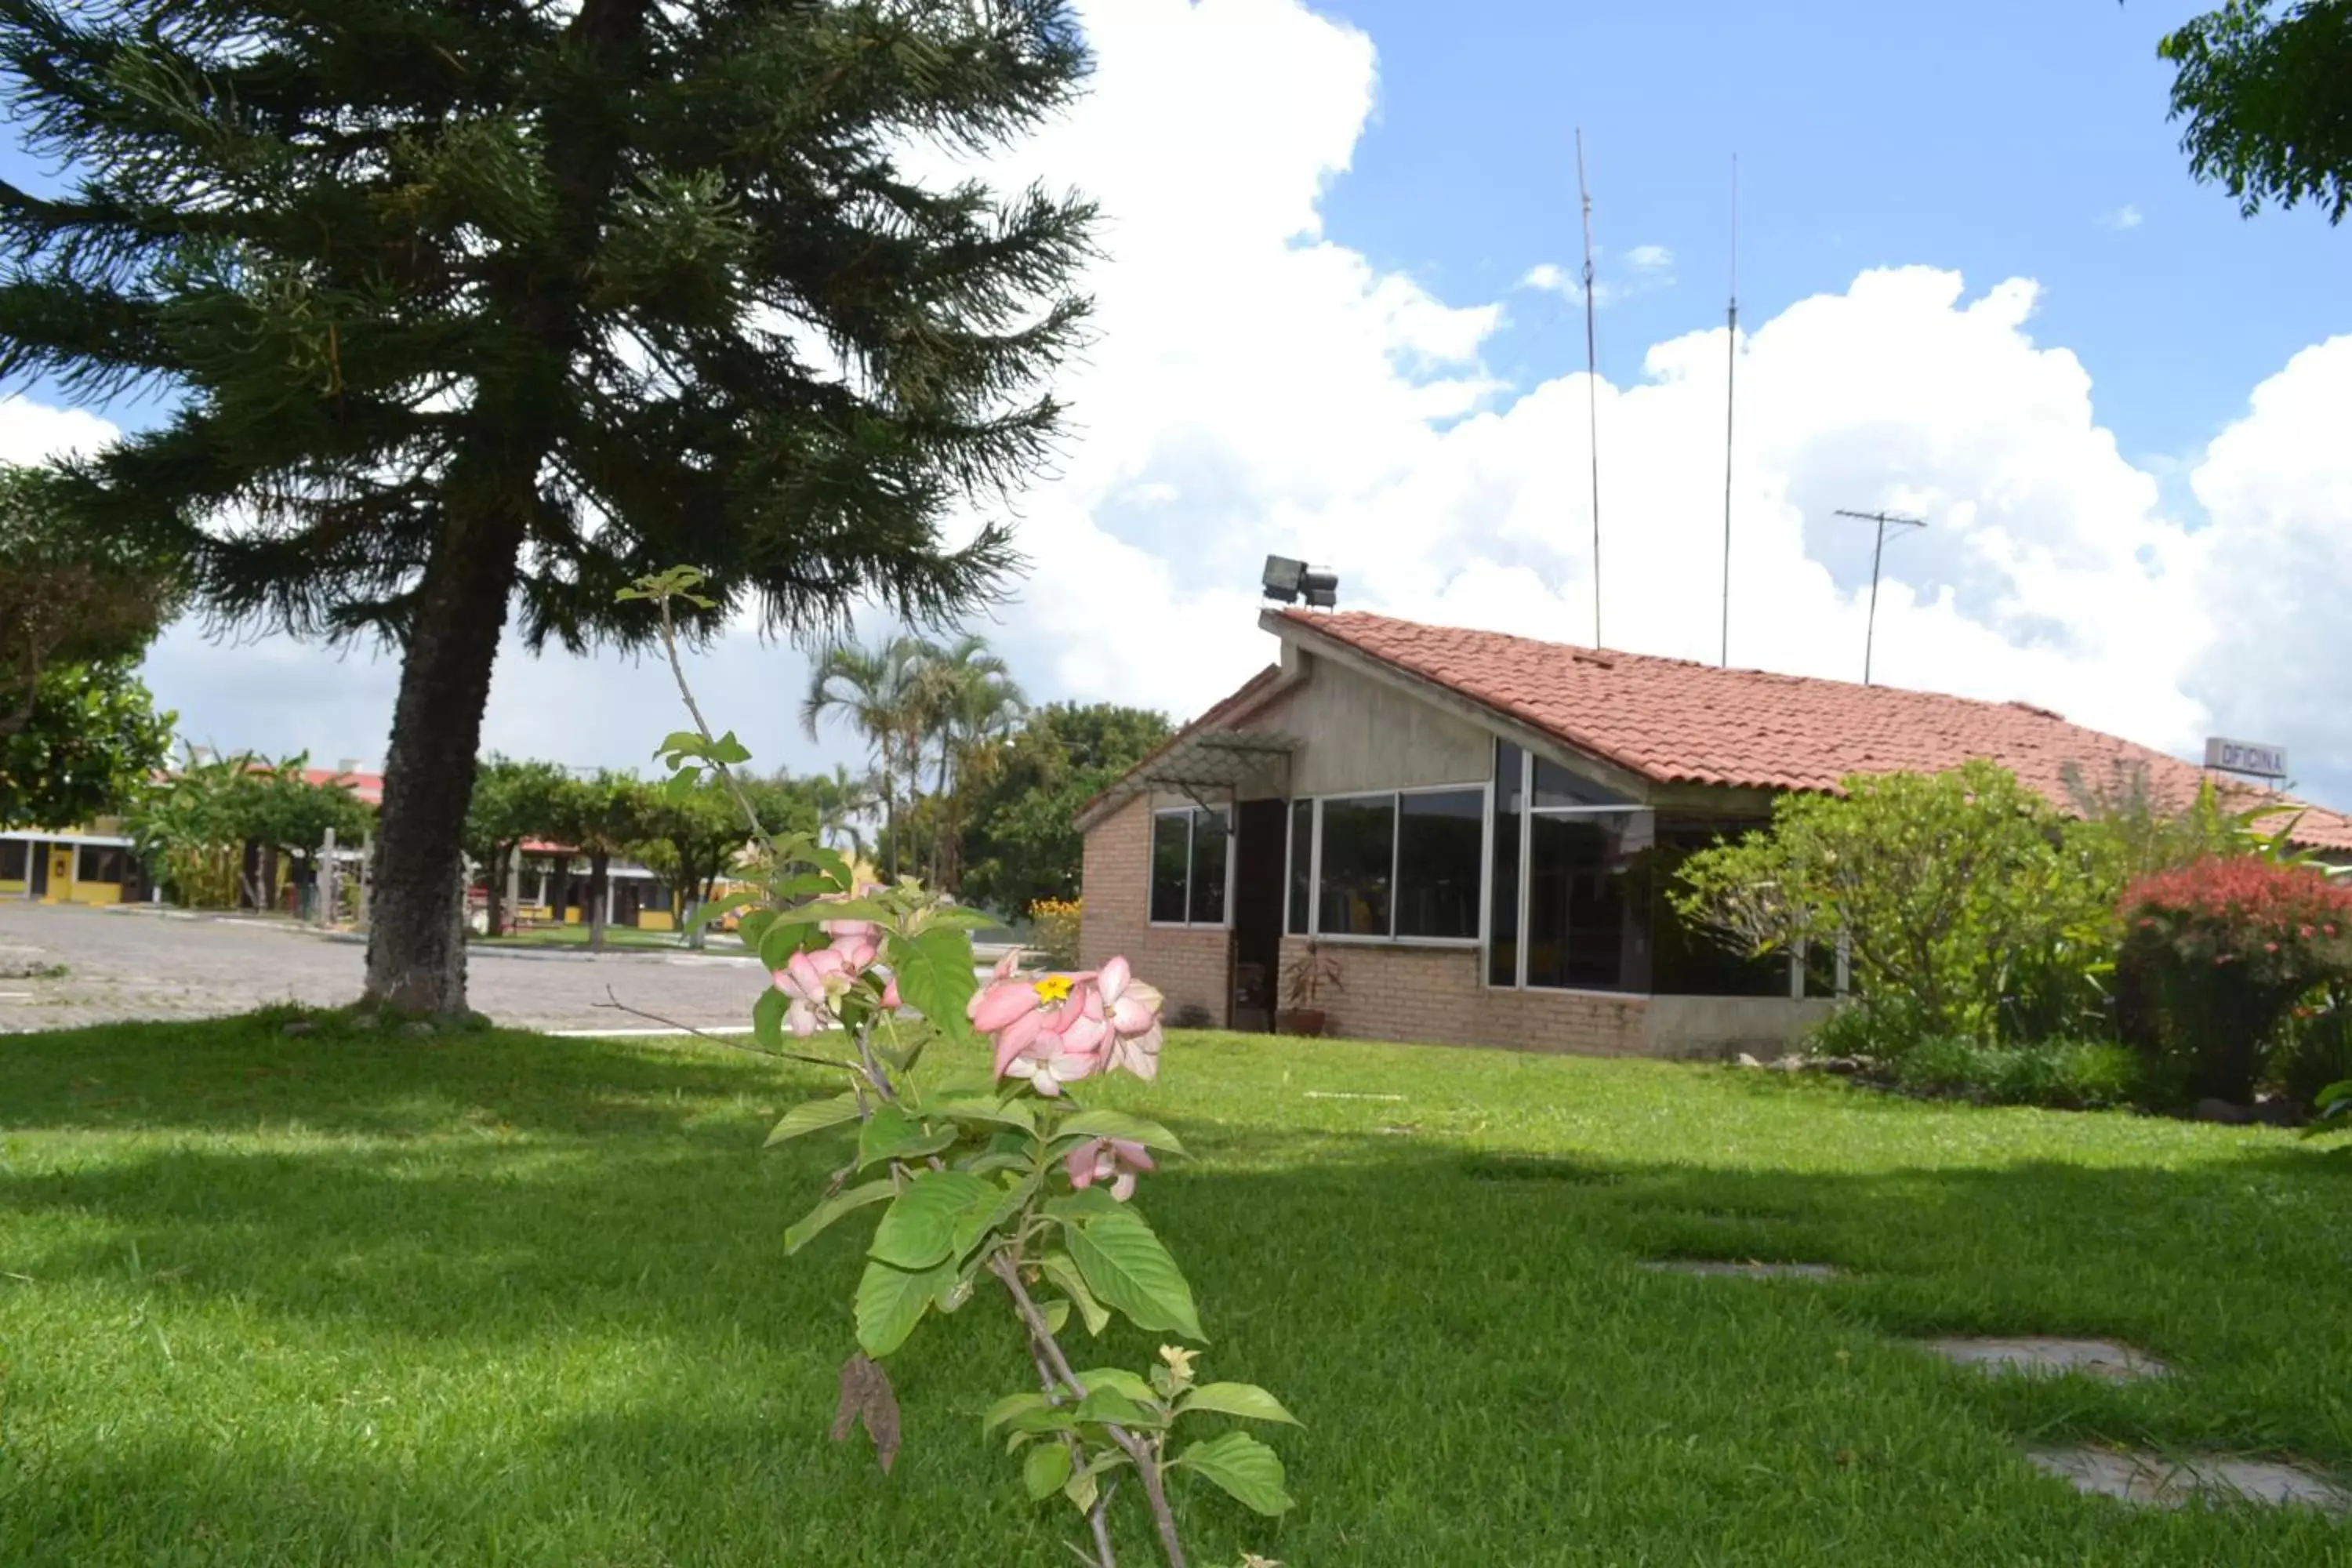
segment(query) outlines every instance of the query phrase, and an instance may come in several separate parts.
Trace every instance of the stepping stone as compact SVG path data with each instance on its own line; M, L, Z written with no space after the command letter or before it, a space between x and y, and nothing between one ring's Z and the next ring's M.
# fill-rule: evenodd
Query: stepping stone
M2057 1375L2073 1373L2119 1383L2169 1374L2166 1363L2130 1347L2105 1341L2038 1336L1985 1338L1948 1337L1921 1342L1921 1347L1958 1365L1974 1368L1989 1374Z
M1801 1263L1685 1259L1646 1260L1639 1266L1649 1270L1706 1278L1779 1279L1825 1280L1836 1278L1840 1271L1835 1266L1820 1263Z
M2222 1505L2249 1502L2275 1507L2312 1507L2339 1517L2352 1510L2352 1492L2312 1472L2281 1462L2244 1460L2214 1456L2192 1456L2176 1459L2147 1452L2084 1448L2029 1448L2027 1461L2044 1473L2069 1482L2078 1492L2116 1499L2139 1507L2180 1508L2193 1501Z

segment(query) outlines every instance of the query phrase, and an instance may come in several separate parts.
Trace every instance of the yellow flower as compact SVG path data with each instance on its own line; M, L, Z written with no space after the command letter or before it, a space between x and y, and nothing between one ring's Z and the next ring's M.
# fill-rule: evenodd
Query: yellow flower
M1160 1357L1178 1379L1188 1383L1193 1375L1193 1363L1198 1354L1196 1351L1171 1345L1161 1345L1159 1351Z
M1066 1000L1071 992L1073 983L1069 976L1063 974L1048 974L1034 983L1034 988L1041 1005L1051 1005Z

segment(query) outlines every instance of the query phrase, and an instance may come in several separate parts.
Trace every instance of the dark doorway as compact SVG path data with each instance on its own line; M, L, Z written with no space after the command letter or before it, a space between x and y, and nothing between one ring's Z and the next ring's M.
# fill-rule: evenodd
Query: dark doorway
M29 862L28 872L29 894L35 900L46 898L50 891L48 846L41 843L28 843L26 848Z
M1233 991L1229 1026L1241 1031L1270 1032L1274 1026L1284 910L1288 809L1285 800L1244 801L1237 807L1237 837L1234 883Z

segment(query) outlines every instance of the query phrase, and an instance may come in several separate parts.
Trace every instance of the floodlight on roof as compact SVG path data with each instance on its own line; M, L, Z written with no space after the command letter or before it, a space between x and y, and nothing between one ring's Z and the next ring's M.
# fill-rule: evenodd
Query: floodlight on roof
M1303 597L1310 607L1334 608L1339 580L1337 574L1328 569L1312 568L1305 562L1269 554L1262 574L1262 587L1266 596L1286 604L1297 603Z

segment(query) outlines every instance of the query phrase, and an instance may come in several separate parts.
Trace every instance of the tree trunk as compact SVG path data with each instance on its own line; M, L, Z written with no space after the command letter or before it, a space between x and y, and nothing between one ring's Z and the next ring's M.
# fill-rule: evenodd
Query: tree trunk
M589 924L588 950L593 953L602 952L605 946L605 931L608 897L610 853L606 851L592 852L588 917Z
M502 919L504 913L503 894L507 867L515 850L510 844L494 847L493 864L485 873L487 893L485 935L494 938L503 935Z
M365 988L367 999L404 1013L450 1014L466 1010L462 832L474 783L484 709L515 574L523 512L531 499L527 472L519 491L498 495L490 484L462 500L484 503L478 512L452 512L419 586L409 627L384 774L383 803L370 886L371 923Z

